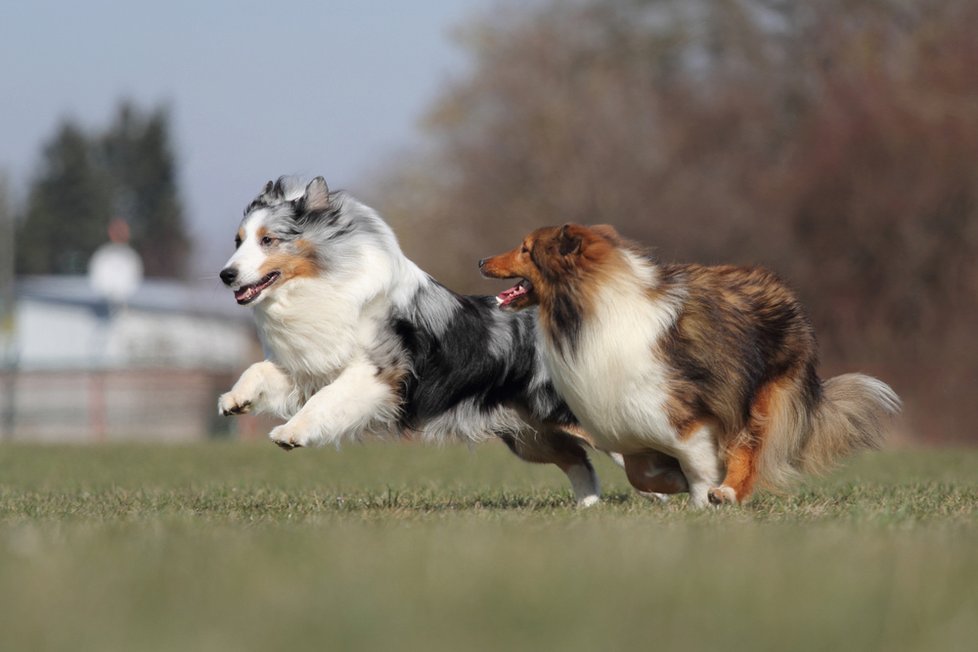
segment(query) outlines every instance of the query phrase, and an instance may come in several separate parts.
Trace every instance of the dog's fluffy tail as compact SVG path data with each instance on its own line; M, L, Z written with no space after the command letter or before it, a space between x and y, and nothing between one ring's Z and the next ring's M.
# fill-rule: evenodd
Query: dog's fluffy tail
M899 397L886 383L866 375L853 373L833 377L821 383L821 391L813 405L803 400L799 391L787 392L767 416L767 435L762 447L759 468L761 479L768 486L784 485L800 473L819 473L830 469L843 457L859 450L882 448L892 417L899 412L901 405Z
M813 416L811 432L802 447L798 460L800 470L807 472L820 472L829 468L843 456L862 449L877 449L882 447L891 418L899 412L901 403L896 393L884 382L866 375L853 373L833 377L823 382L821 400Z

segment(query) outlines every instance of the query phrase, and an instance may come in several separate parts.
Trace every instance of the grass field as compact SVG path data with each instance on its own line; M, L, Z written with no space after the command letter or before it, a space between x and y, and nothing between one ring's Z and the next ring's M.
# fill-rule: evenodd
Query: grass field
M591 510L576 511L562 475L553 468L525 465L494 443L473 450L386 443L284 454L269 444L227 443L186 446L0 446L0 650L551 650L973 650L978 644L978 451L905 451L862 456L831 476L803 484L785 495L760 494L750 506L707 512L689 511L681 498L661 507L631 495L621 473L604 459L598 460L607 500Z

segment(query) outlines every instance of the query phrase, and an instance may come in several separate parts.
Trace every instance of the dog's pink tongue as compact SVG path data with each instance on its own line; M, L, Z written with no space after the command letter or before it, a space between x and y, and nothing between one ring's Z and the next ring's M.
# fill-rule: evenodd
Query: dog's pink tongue
M255 289L254 286L247 286L238 290L234 293L236 301L240 302L245 301L251 299Z
M496 298L499 305L507 305L514 299L519 296L526 293L526 288L519 284L498 294Z

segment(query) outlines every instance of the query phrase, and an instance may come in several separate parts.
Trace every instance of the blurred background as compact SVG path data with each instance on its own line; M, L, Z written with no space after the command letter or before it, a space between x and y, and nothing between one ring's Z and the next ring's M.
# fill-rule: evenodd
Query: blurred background
M569 221L613 224L664 260L766 265L798 289L819 334L823 376L859 369L890 382L905 399L910 437L919 442L978 442L978 344L978 66L978 5L970 0L827 0L813 4L778 0L446 0L398 5L373 1L269 3L181 2L128 7L99 0L75 6L41 0L0 6L0 324L3 376L0 385L0 433L17 440L191 439L228 433L229 423L216 417L215 399L260 352L248 310L239 308L217 279L244 207L266 180L283 174L324 175L333 188L348 188L390 220L409 256L452 289L489 294L500 288L478 276L475 260L511 247L532 227ZM264 424L247 419L234 422L240 436L264 435Z

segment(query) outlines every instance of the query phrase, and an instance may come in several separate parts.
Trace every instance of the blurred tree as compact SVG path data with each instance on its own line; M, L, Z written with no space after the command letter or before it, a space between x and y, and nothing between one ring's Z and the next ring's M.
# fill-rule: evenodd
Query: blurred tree
M111 198L109 182L104 169L97 160L91 142L77 125L69 121L62 124L54 138L44 146L41 171L29 190L25 215L18 223L16 245L17 271L24 274L85 274L89 257L106 238L105 227L111 214Z
M10 206L7 177L0 170L0 367L6 362L6 338L13 331L14 275L14 243L13 216Z
M143 113L126 101L120 107L114 122L98 142L99 151L113 188L114 214L128 220L132 229L132 246L141 254L147 276L179 276L185 269L190 242L185 230L182 206L179 199L174 156L170 144L169 117L163 108Z
M76 274L85 272L91 253L107 239L106 228L111 218L122 217L131 225L133 236L132 246L142 255L147 276L180 277L185 269L189 248L176 179L176 166L170 143L168 114L162 108L143 113L129 103L123 102L114 121L104 133L87 134L70 121L64 123L54 138L45 146L41 169L29 192L26 209L17 229L17 266L20 273Z
M10 438L13 432L15 393L15 375L12 371L16 363L16 355L13 341L15 325L14 303L15 299L14 284L14 248L13 215L10 208L7 178L0 169L0 440Z
M531 227L562 222L612 223L665 259L768 265L787 278L810 308L829 367L884 369L900 391L923 397L949 428L978 419L978 410L946 388L972 386L978 379L978 350L972 334L978 325L978 180L974 163L978 147L978 7L972 0L829 0L812 4L773 0L546 0L520 6L510 5L471 25L461 36L472 57L471 71L448 86L428 116L429 147L422 164L392 169L378 205L395 222L406 249L445 281L471 291L492 290L475 272L475 259L511 247Z

